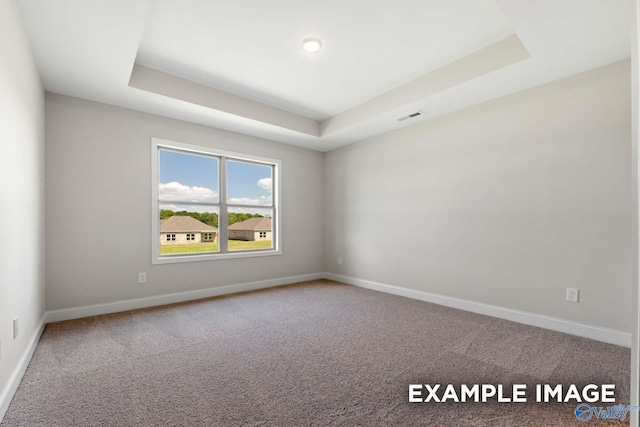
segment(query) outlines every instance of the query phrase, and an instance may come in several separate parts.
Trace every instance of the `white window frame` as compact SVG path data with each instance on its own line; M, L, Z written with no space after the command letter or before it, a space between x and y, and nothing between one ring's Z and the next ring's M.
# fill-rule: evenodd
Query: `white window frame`
M281 255L282 230L281 193L281 160L268 158L178 142L153 137L151 141L151 189L152 197L151 204L152 264L163 264L185 262L221 260L226 259L259 257ZM158 237L160 233L160 205L158 192L159 176L159 149L166 149L190 154L214 156L219 158L219 188L218 203L209 204L218 207L218 244L219 252L211 253L171 255L160 255L160 243ZM227 204L226 171L226 159L273 166L272 181L272 206L231 204ZM228 251L228 225L222 227L221 224L228 224L227 207L229 205L233 207L264 208L273 210L272 227L272 249L256 249L240 251Z

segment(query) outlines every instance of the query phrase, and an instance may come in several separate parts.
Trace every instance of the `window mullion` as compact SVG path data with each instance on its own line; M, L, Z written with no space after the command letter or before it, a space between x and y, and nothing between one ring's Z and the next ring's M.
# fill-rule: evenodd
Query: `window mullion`
M226 164L226 157L222 156L220 157L219 178L219 197L220 203L218 223L219 240L218 247L220 253L228 253L228 214L227 205Z

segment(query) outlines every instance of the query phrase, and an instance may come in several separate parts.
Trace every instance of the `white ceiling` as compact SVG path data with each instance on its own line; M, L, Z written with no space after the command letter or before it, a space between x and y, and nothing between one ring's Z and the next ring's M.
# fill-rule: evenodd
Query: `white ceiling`
M17 0L46 90L297 145L321 152L597 67L629 58L631 0L324 0L271 0L215 1L193 0ZM301 40L313 35L325 43L319 54L307 54L301 48ZM397 118L421 109L425 115L398 123Z
M493 0L378 0L273 1L255 0L209 2L196 0L153 0L151 4L139 48L137 61L141 64L255 99L319 120L330 117L513 33L508 21ZM325 46L314 55L302 51L302 39L313 36L320 38Z

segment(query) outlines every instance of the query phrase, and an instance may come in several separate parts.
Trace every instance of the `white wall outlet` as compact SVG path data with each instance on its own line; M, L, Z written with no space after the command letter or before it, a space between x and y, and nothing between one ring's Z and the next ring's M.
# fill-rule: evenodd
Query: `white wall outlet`
M338 265L342 265L343 264L343 260L342 257L338 257L337 259L337 263Z
M146 272L140 272L138 276L138 283L140 284L147 283Z
M573 288L567 288L566 291L566 301L577 303L579 302L579 289Z
M13 320L13 337L15 340L18 336L18 318L16 315Z

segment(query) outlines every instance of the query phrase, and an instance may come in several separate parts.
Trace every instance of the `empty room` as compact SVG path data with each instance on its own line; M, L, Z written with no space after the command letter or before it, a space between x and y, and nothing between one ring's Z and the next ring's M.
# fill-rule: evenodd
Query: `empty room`
M383 1L0 0L0 225L0 426L509 426L640 425L638 271L638 44L639 0L411 0Z

